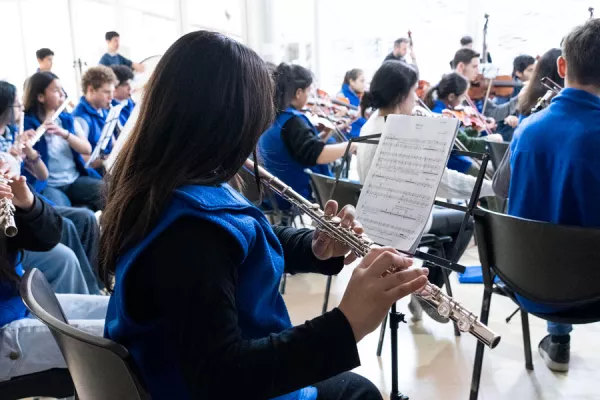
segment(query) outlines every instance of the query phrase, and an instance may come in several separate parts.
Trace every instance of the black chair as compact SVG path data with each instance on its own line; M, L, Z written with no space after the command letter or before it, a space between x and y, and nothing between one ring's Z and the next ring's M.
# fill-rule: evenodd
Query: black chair
M483 272L484 292L480 321L487 325L490 309L490 304L492 293L509 296L516 302L515 293L538 303L571 308L571 311L554 314L532 314L547 321L572 324L585 324L600 321L600 284L598 286L600 257L600 230L558 225L518 218L485 210L480 208L475 216L476 232L479 244L479 254ZM477 399L483 359L484 345L479 342L477 346L471 389L471 400ZM532 356L527 312L521 309L521 313L526 369L533 370ZM493 280L497 275L503 284L494 285Z
M495 170L497 170L505 154L508 150L510 143L506 142L487 142L488 153L490 154L490 159Z
M89 334L68 325L62 309L54 293L42 273L35 268L26 273L22 279L20 289L21 296L25 304L32 314L42 321L51 331L64 357L72 377L78 397L84 399L104 400L121 399L150 399L136 376L127 351L124 347L110 340Z

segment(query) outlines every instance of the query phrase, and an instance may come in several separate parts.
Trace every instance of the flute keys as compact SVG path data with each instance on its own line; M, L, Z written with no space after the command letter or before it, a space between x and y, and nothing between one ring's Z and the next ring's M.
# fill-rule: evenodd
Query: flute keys
M451 313L451 309L449 305L445 303L441 303L437 308L437 310L440 315L441 316L445 318L449 318Z
M462 317L458 319L457 323L458 329L462 332L469 332L471 327L471 321L466 317Z

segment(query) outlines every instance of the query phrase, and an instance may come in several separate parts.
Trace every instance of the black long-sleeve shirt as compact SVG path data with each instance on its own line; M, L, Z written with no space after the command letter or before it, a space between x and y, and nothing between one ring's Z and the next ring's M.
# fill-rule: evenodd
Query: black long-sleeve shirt
M160 320L192 398L226 398L265 399L275 397L316 383L360 365L354 335L346 317L337 308L302 325L263 338L251 340L243 339L238 323L238 314L236 306L236 289L238 285L238 263L240 259L234 239L216 225L191 217L185 217L176 221L153 242L135 262L126 292L131 297L126 300L130 314L138 321ZM303 272L338 273L343 267L342 257L319 262L313 254L311 248L312 230L275 226L275 232L283 246L286 272L293 273ZM157 302L159 298L167 301Z
M50 250L60 242L62 231L62 222L61 218L52 207L39 198L37 195L34 195L34 202L30 210L22 210L17 208L14 215L16 225L18 229L18 234L11 238L6 239L7 250L9 254L14 253L21 249L41 252Z
M302 118L293 115L284 125L281 130L281 137L284 144L294 160L295 160L305 167L311 167L317 165L317 160L326 145L314 132L311 126Z

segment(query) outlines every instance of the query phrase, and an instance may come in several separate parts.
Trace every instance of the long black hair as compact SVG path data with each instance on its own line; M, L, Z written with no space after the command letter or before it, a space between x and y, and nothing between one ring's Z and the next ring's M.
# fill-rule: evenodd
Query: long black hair
M15 118L14 113L14 107L13 107L16 96L16 87L8 82L4 81L0 81L0 125L8 124L13 122ZM0 135L4 133L5 132L0 132Z
M51 85L54 80L58 79L58 76L51 72L38 72L31 76L26 83L24 97L24 112L39 117L43 116L45 112L42 103L39 102L38 97L40 94L44 94L45 90Z
M424 98L424 102L430 109L434 108L434 103L436 98L441 100L446 99L452 94L459 96L463 94L467 91L469 84L466 78L464 78L460 73L452 72L443 76L439 83L429 89Z
M107 177L107 202L101 219L100 268L104 283L110 288L117 261L127 250L140 241L153 228L175 190L186 185L216 186L232 179L255 148L261 134L269 127L273 119L273 86L267 65L253 50L221 34L207 31L197 31L182 36L167 51L161 59L148 83L137 122Z
M307 69L298 65L291 65L284 63L280 63L274 71L273 76L275 83L275 104L276 112L279 113L283 111L289 107L298 89L304 90L310 87L313 81L312 73Z
M5 81L0 81L0 125L8 124L14 120L13 107L16 95L16 87L13 85ZM0 286L4 286L8 284L15 285L19 282L19 278L14 269L14 260L9 260L7 249L6 238L2 237L0 240ZM5 133L0 131L0 135Z
M551 79L559 85L564 86L564 79L558 74L557 59L561 56L562 52L561 49L553 48L545 53L539 60L535 67L530 80L526 88L522 89L525 91L518 101L517 111L522 115L527 116L531 114L531 110L536 104L540 97L544 96L548 89L542 85L541 80L542 78L546 77Z
M370 108L375 109L391 107L399 104L403 102L409 94L411 90L418 80L418 73L413 67L402 61L391 60L385 62L377 71L374 75L370 85L370 90L365 92L362 97L360 105L362 116L365 117L366 110Z

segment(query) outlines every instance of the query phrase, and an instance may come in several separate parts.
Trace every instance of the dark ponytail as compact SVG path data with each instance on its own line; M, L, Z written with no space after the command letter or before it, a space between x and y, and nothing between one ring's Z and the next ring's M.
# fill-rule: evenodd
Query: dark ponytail
M456 72L452 72L443 76L439 83L430 89L426 94L424 102L430 108L434 108L434 100L445 100L452 94L458 97L462 95L467 91L469 84L466 78ZM438 94L434 98L434 93Z
M14 121L14 112L13 107L16 95L16 87L13 85L5 81L0 81L0 125L9 124ZM1 131L0 134L4 134Z
M423 100L425 104L429 109L433 109L435 100L434 97L434 93L438 93L439 84L438 83L437 85L430 87L427 92ZM439 95L436 95L435 98L439 98Z
M298 65L289 65L282 62L275 70L273 74L273 78L275 82L275 94L274 98L277 114L288 108L298 89L303 89L309 88L313 81L312 73L307 69Z
M365 111L369 108L375 109L392 107L402 103L416 84L418 80L418 73L413 67L403 62L392 60L384 63L376 72L371 82L369 91L363 94L360 105L363 118L365 115Z
M349 85L350 81L354 81L358 79L364 72L360 69L353 69L348 71L347 71L344 77L343 85L344 84Z

